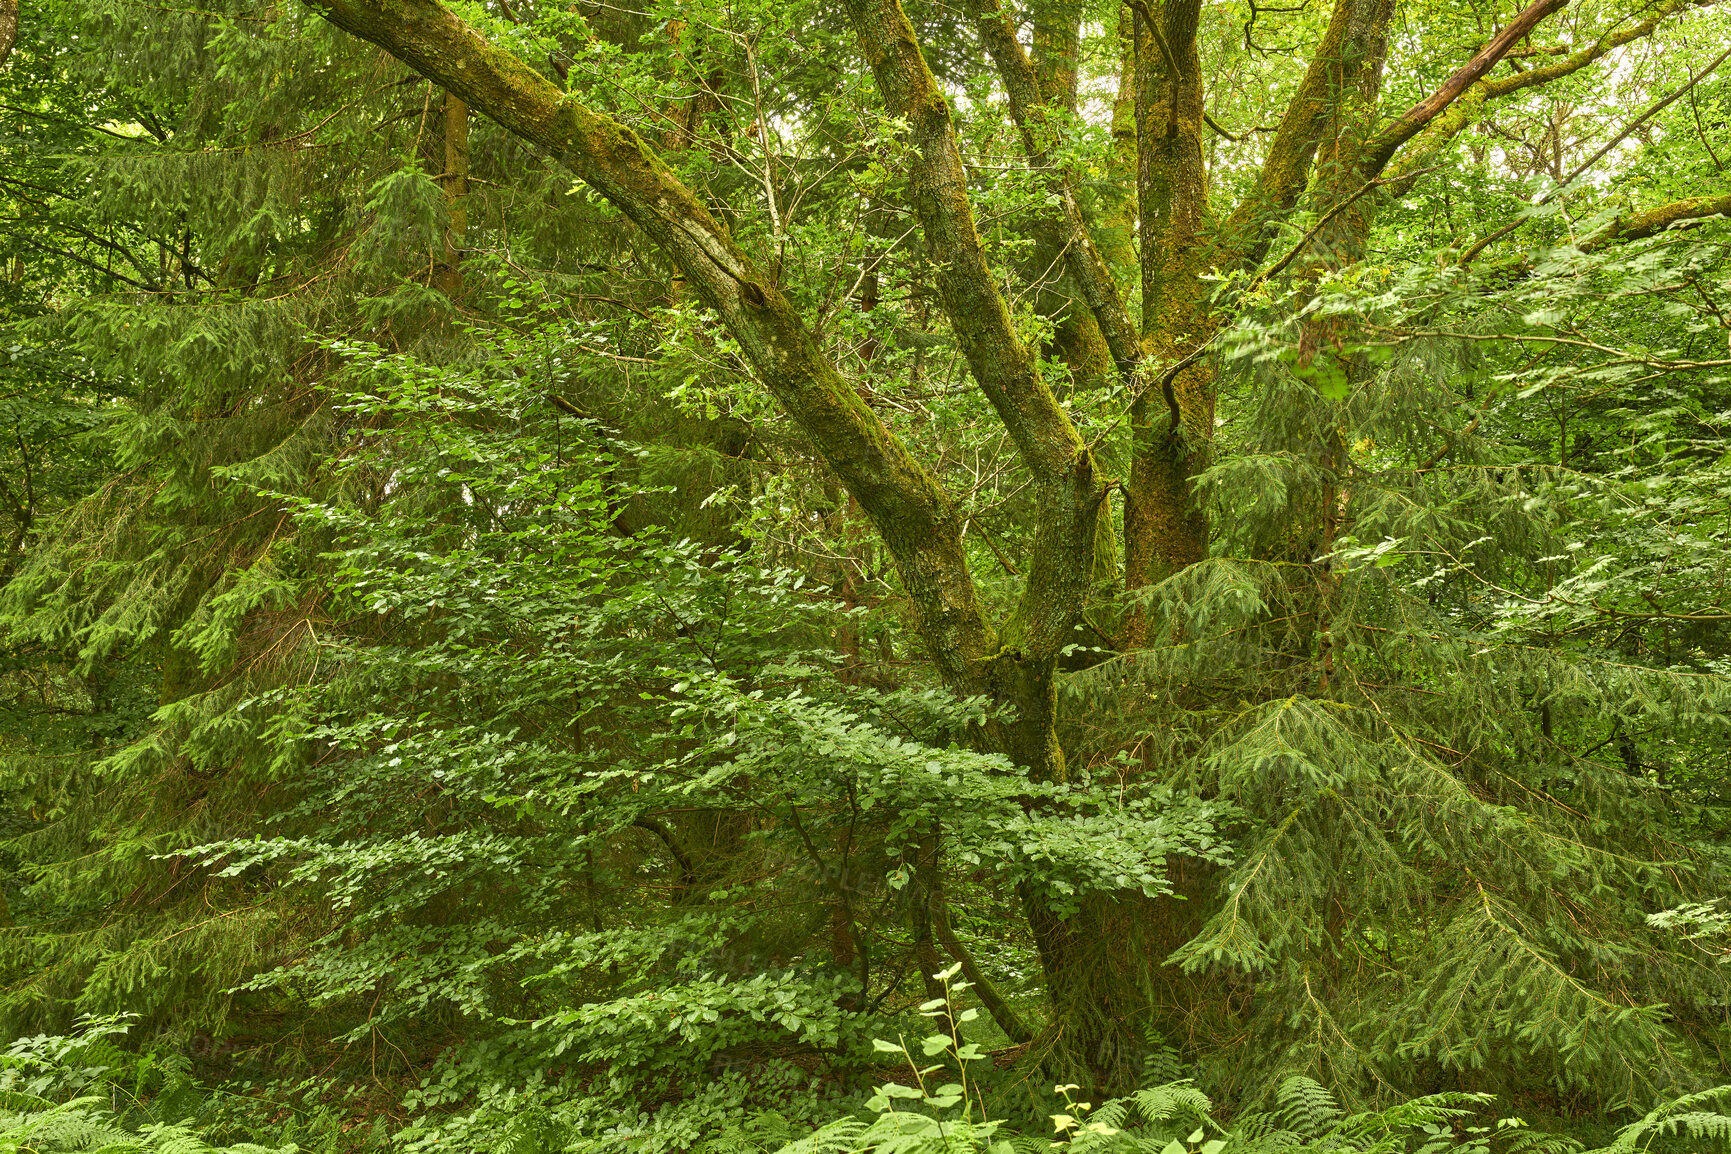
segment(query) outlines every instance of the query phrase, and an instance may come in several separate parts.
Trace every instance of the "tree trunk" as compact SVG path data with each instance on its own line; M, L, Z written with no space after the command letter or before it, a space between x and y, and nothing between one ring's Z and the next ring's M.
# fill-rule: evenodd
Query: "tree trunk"
M444 237L444 253L438 288L454 302L460 295L462 290L461 263L466 242L468 219L469 125L468 105L460 97L447 93L444 99L444 124L445 167L442 180L447 219Z
M319 0L326 19L380 46L550 155L618 208L665 256L738 342L740 353L874 523L896 565L926 651L944 685L1011 708L971 736L978 747L1008 755L1038 781L1062 781L1067 769L1056 731L1057 664L1094 585L1109 486L1095 459L1019 338L976 229L950 111L898 0L849 0L845 6L888 112L907 124L909 198L937 273L938 295L972 376L1016 449L1037 508L1027 578L1012 614L998 627L986 617L969 570L961 517L949 495L840 374L773 277L763 275L713 214L627 126L582 104L431 0ZM1126 384L1137 384L1150 351L1165 361L1198 349L1226 319L1207 312L1205 273L1260 262L1272 234L1271 219L1290 212L1307 186L1327 110L1340 99L1338 62L1365 54L1387 0L1337 0L1326 35L1276 133L1256 191L1219 230L1210 227L1201 145L1205 126L1196 34L1200 0L1133 1L1142 319L1139 335L1130 324L1111 267L1091 238L1067 174L1052 161L1055 141L1036 74L997 0L969 0L1000 73L1032 164L1060 206L1054 220L1072 279ZM1023 901L1044 963L1061 1047L1097 1093L1128 1090L1139 1078L1150 1032L1151 972L1200 922L1203 901L1148 903L1096 893L1068 920L1026 890ZM1214 379L1207 364L1196 364L1138 402L1132 415L1134 458L1125 499L1125 579L1143 586L1206 556L1208 526L1193 503L1193 478L1208 462L1214 423ZM1562 0L1538 0L1441 89L1365 142L1357 168L1367 180ZM1038 36L1049 86L1062 88L1064 30L1050 25ZM1204 871L1179 880L1198 899L1212 888Z
M1157 8L1135 3L1135 103L1138 151L1137 176L1144 344L1162 361L1175 361L1194 351L1209 335L1204 275L1217 261L1206 236L1210 221L1202 144L1204 132L1202 78L1196 38L1200 7L1197 0L1171 0ZM1133 458L1125 502L1125 585L1132 590L1158 581L1206 556L1208 526L1195 503L1191 479L1208 464L1214 424L1214 379L1206 363L1189 366L1159 392L1144 390L1131 411ZM1148 641L1145 615L1136 613L1127 618L1120 644L1131 649Z
M18 0L0 0L0 66L3 66L16 42L19 28L20 8Z

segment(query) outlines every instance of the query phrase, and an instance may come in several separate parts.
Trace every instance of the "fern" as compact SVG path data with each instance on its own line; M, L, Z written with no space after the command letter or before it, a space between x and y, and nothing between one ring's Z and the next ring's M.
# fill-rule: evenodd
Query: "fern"
M1583 1147L1579 1141L1565 1135L1523 1129L1516 1132L1505 1147L1505 1154L1579 1154Z
M1138 1091L1130 1097L1139 1113L1148 1121L1163 1121L1185 1116L1208 1117L1213 1109L1213 1104L1205 1094L1187 1081L1183 1081Z
M1276 1090L1277 1115L1283 1127L1307 1139L1318 1137L1332 1130L1342 1119L1342 1112L1334 1095L1313 1079L1299 1075L1286 1078Z
M127 1133L103 1113L107 1101L95 1095L70 1100L44 1109L0 1118L0 1142L46 1150L75 1150L88 1147L111 1148L129 1141Z
M1609 1145L1590 1152L1590 1154L1626 1154L1646 1148L1654 1138L1671 1135L1683 1135L1700 1142L1722 1147L1731 1142L1731 1116L1716 1110L1703 1110L1698 1107L1716 1105L1731 1097L1731 1085L1722 1085L1675 1099L1656 1108L1637 1121L1621 1129Z
M552 1118L546 1109L533 1109L526 1112L508 1128L496 1147L497 1154L552 1154L563 1149L569 1136L569 1129Z
M26 1149L42 1154L70 1154L75 1151L93 1150L100 1154L295 1154L300 1148L293 1143L275 1148L246 1142L230 1145L213 1144L208 1136L185 1124L151 1124L131 1130L111 1113L105 1098L91 1096L67 1101L44 1110L21 1114L0 1115L0 1149Z
M866 1148L865 1144L876 1123L849 1116L840 1118L820 1127L804 1137L782 1147L780 1154L842 1154Z

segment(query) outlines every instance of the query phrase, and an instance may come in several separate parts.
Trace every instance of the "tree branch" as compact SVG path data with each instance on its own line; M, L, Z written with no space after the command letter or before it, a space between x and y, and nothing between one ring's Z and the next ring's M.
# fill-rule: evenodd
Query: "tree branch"
M1292 261L1309 248L1311 242L1328 224L1358 201L1365 194L1394 180L1407 178L1405 176L1367 180L1357 189L1323 214L1314 225L1280 260L1253 278L1239 295L1241 299L1250 296L1262 285L1285 269ZM1420 172L1411 175L1416 176L1424 174Z
M1450 140L1477 122L1488 102L1564 78L1596 62L1614 49L1651 35L1667 19L1690 8L1710 5L1717 0L1665 0L1638 24L1619 32L1607 32L1588 46L1553 62L1500 78L1480 80L1426 127L1405 154L1399 167L1400 182L1392 191L1399 197L1409 191L1417 168L1421 167Z
M1208 127L1225 140L1236 143L1249 139L1253 134L1261 132L1273 132L1277 130L1258 126L1254 126L1239 134L1232 133L1213 118L1211 114L1204 111L1203 118Z
M1027 468L1041 481L1067 475L1082 444L1067 415L1039 375L1032 356L1019 339L979 237L967 193L967 176L957 145L947 101L929 69L910 24L896 0L848 0L848 12L888 110L909 123L910 141L919 159L908 167L913 206L937 269L939 296L973 375L1006 426Z
M1080 435L1042 377L1031 353L1020 341L977 232L968 195L968 185L947 102L927 64L899 0L847 0L848 13L888 111L909 123L909 142L917 158L909 167L910 198L937 271L939 296L972 375L1006 427L1035 483L1037 514L1028 581L1008 632L1018 654L1041 661L1055 660L1088 593L1097 518L1104 495L1104 480Z
M1367 179L1377 177L1399 148L1418 134L1451 104L1490 71L1518 41L1526 37L1543 19L1566 6L1569 0L1536 0L1517 16L1464 66L1449 77L1436 92L1413 106L1369 139L1359 153L1360 174Z
M435 0L312 0L313 8L332 23L377 45L517 136L542 148L621 211L675 264L736 340L755 373L799 425L876 525L917 608L921 634L941 675L950 685L977 685L977 663L996 648L995 636L977 601L960 536L961 519L936 481L838 373L785 296L764 278L706 207L629 128L573 99L514 55L491 43Z
M1031 168L1045 174L1045 184L1059 201L1058 239L1071 275L1104 336L1120 377L1126 382L1133 380L1144 350L1108 267L1086 225L1069 176L1056 168L1052 154L1060 140L1056 128L1050 121L1035 70L1016 37L1011 17L997 0L970 0L969 6L983 42L998 71Z
M1331 105L1338 82L1336 74L1342 60L1349 56L1364 56L1383 26L1362 9L1363 0L1336 0L1326 31L1276 129L1254 191L1237 206L1222 229L1234 263L1251 266L1261 261L1272 238L1263 227L1267 219L1290 210L1306 189L1318 145L1319 126Z
M1607 33L1585 48L1564 55L1557 61L1493 80L1483 80L1480 85L1488 99L1495 99L1529 88L1542 85L1571 74L1595 62L1614 49L1650 35L1667 18L1692 7L1702 7L1712 4L1716 0L1668 0L1654 7L1646 19L1622 32Z
M678 865L681 876L681 888L688 889L696 883L697 877L693 863L689 857L679 846L666 826L651 817L643 816L632 821L631 826L651 832L658 837Z
M1604 229L1582 242L1580 247L1585 251L1592 251L1614 242L1640 239L1654 235L1681 221L1698 220L1719 216L1731 216L1731 195L1716 197L1701 197L1679 200L1647 210L1619 217Z
M1018 1045L1031 1041L1034 1035L1033 1031L979 967L973 956L960 941L950 923L947 904L940 892L933 902L932 919L937 938L951 956L961 964L963 974L971 984L981 1002L1012 1043Z
M1631 134L1637 127L1693 89L1697 84L1731 56L1730 48L1695 75L1682 87L1648 107L1627 123L1589 158L1578 165L1553 188L1534 202L1534 207L1544 206L1567 189L1575 180ZM1460 259L1460 264L1467 265L1493 242L1521 227L1531 216L1523 215L1470 246Z

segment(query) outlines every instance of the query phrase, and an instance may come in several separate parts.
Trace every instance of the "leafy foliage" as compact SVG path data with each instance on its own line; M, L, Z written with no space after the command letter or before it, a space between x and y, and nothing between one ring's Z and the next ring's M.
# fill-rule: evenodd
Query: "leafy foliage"
M818 3L460 4L451 9L531 73L632 132L757 267L879 440L862 466L773 399L758 350L608 193L306 6L165 8L106 0L33 4L0 90L0 616L0 1028L13 1047L0 1140L18 1149L261 1150L235 1141L408 1150L1017 1150L1064 1146L1177 1154L1319 1150L1564 1154L1569 1141L1487 1118L1488 1098L1585 1125L1638 1114L1607 1151L1724 1139L1714 1091L1726 1054L1727 548L1731 229L1721 212L1639 229L1643 213L1722 197L1729 89L1706 68L1727 37L1711 6L1585 4L1557 14L1362 189L1339 188L1342 157L1444 81L1503 14L1405 4L1372 83L1335 83L1290 202L1250 221L1251 257L1226 261L1235 206L1260 206L1281 123L1334 16L1318 7L1198 6L1193 45L1214 130L1196 125L1205 228L1172 252L1189 288L1148 274L1159 193L1135 152L1160 109L1145 6L1021 4L1005 14L1045 83L1073 68L1077 92L1027 132L982 48L981 5L905 7L946 101L987 282L1102 483L1089 566L1046 585L1056 503L970 359L981 341L946 285L961 263L922 221L922 146L840 12ZM884 465L894 440L950 500L960 564L937 577L907 564L847 470ZM1142 364L1120 373L1053 228L1061 176L1121 299L1144 310ZM1181 456L1172 522L1202 526L1195 557L1135 572L1130 491ZM997 630L960 689L920 580L966 589ZM1048 593L1078 601L1040 666L1028 623ZM1003 736L1044 717L1045 762ZM122 1013L133 1029L65 1032Z

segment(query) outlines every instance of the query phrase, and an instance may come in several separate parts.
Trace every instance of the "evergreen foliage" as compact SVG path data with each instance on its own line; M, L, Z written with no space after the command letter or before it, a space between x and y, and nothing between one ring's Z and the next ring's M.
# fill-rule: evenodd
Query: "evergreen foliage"
M1558 1154L1717 1147L1731 994L1726 958L1731 289L1725 15L1711 6L1590 4L1550 15L1373 166L1366 157L1516 13L1351 0L1323 9L1147 4L654 3L644 6L362 0L265 8L44 0L0 59L0 703L0 1038L0 1148L53 1151L990 1150ZM448 16L471 56L420 50ZM512 100L464 86L504 73Z

